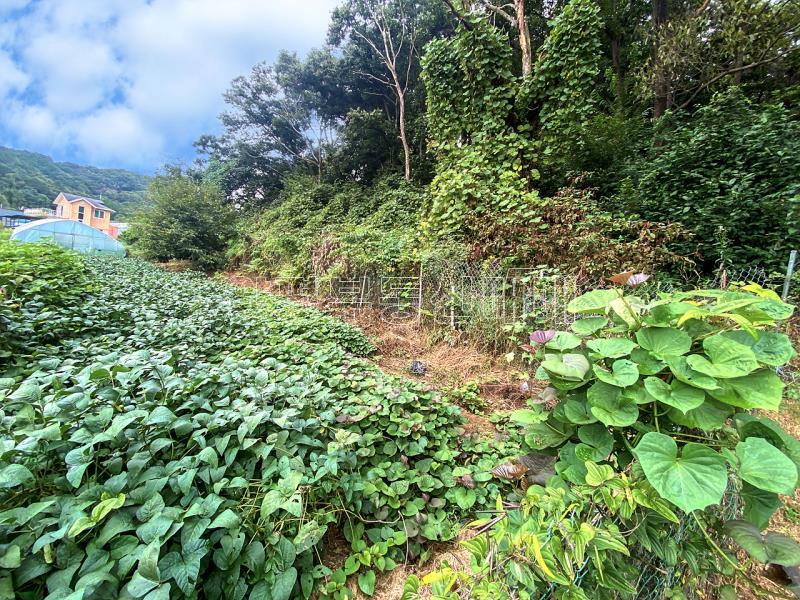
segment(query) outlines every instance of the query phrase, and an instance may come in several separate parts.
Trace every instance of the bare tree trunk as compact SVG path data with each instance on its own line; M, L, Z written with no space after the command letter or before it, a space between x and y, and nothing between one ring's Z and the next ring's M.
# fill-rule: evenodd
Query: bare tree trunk
M624 76L622 68L621 53L621 41L618 34L614 33L611 36L611 49L613 70L615 78L615 86L617 103L620 110L624 109L625 99L625 95Z
M385 12L385 5L380 5L372 10L370 14L371 21L380 34L380 41L373 40L357 28L353 33L368 44L377 57L385 66L389 76L382 76L371 73L361 73L366 77L390 87L397 101L399 128L399 137L402 144L404 156L404 175L406 180L411 180L411 149L408 140L406 118L405 94L409 86L413 59L417 53L416 42L416 31L404 21L405 14L401 15L401 31L397 34L393 34ZM398 67L402 69L399 58L405 53L407 62L401 79L401 75L398 71Z
M515 0L516 16L517 28L518 26L522 66L522 74L525 78L530 75L532 71L532 53L529 28L525 16L525 0Z
M663 66L660 61L659 48L660 43L659 38L663 33L663 27L666 23L667 19L667 4L668 0L652 0L652 8L653 24L656 35L656 41L653 48L654 58L653 62L655 71L653 116L656 120L665 113L668 105L669 93L669 82Z
M403 148L404 158L404 177L408 182L411 178L411 152L407 137L406 128L405 103L405 91L398 84L397 90L399 105L399 134Z

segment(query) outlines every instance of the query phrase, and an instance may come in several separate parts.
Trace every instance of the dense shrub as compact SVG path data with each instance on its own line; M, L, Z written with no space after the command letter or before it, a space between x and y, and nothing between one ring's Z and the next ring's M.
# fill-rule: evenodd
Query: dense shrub
M800 124L783 105L759 105L749 101L736 87L717 96L688 119L677 115L664 120L657 135L658 143L633 168L630 182L618 197L618 202L647 220L680 223L695 235L692 239L674 246L677 252L688 255L700 250L705 268L712 268L718 261L739 266L752 262L772 269L785 267L787 251L800 246L800 182L796 176L800 171Z
M424 193L423 189L396 176L388 176L368 187L353 183L335 187L327 184L318 184L310 177L296 177L289 181L277 206L252 217L241 226L240 235L229 253L232 261L260 273L289 278L305 276L313 272L320 276L340 275L358 271L400 268L412 260L419 210Z
M532 216L509 223L497 222L484 224L481 234L471 239L475 255L510 257L519 265L546 265L581 278L596 281L611 273L632 269L641 269L680 272L694 265L690 257L680 256L670 249L672 244L687 237L687 233L677 224L670 225L611 214L600 209L595 200L593 191L573 185L562 189L552 197L537 200Z
M220 188L210 180L196 181L176 168L168 168L166 172L154 178L148 192L150 203L136 216L124 237L132 244L134 253L149 260L164 261L176 259L192 261L202 268L219 267L224 261L224 253L234 233L234 215L228 205Z

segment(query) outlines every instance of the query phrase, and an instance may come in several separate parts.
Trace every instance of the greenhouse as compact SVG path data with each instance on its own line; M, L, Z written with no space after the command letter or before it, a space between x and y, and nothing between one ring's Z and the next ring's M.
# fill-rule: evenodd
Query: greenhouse
M60 246L83 253L94 252L109 253L124 256L126 252L123 245L103 232L78 221L56 218L52 218L32 222L17 227L12 231L11 239L22 242L33 242L50 239Z

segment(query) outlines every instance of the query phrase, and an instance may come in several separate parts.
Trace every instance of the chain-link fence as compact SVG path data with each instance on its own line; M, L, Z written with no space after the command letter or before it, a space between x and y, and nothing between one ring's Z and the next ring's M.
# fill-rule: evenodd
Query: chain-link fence
M610 285L607 280L565 275L546 268L503 268L500 263L474 264L439 261L421 264L413 270L405 272L375 272L352 273L341 277L314 275L295 279L269 282L274 290L291 297L322 300L341 309L356 311L365 309L376 310L389 322L416 321L431 326L465 333L496 349L502 345L508 326L523 320L529 325L545 328L562 328L576 318L566 308L572 299L589 290ZM735 283L755 283L772 286L791 300L795 291L790 268L786 281L758 266L720 269L711 277L680 282L660 280L654 277L636 289L636 295L648 299L656 298L660 292L671 292L678 288L705 287L727 288ZM250 277L251 283L264 287L267 279Z

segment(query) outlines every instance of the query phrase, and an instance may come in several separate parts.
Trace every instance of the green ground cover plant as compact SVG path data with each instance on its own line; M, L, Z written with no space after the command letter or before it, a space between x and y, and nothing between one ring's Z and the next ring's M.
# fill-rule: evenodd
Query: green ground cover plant
M80 258L67 254L94 287L74 307L73 318L91 321L91 331L46 344L48 331L34 331L28 341L32 349L24 365L5 356L0 368L0 597L7 598L268 598L349 597L356 586L371 595L378 574L426 553L429 541L451 539L474 508L494 501L501 483L489 472L502 454L514 452L502 442L483 442L463 435L459 410L436 392L384 374L360 357L375 350L362 333L335 319L268 294L242 290L196 273L172 274L132 259ZM332 536L343 536L352 549L344 564L325 566L322 556ZM55 311L71 296L60 291L42 299ZM50 260L49 249L31 257Z

